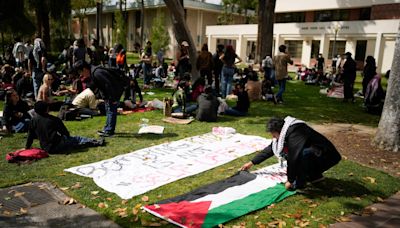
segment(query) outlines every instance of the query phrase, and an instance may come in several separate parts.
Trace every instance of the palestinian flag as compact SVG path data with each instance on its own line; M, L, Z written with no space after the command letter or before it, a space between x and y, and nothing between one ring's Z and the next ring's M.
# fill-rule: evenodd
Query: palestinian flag
M158 202L153 205L145 206L142 208L154 215L181 227L213 227L251 212L265 207L273 203L278 202L289 196L296 192L287 191L282 183L286 182L286 167L282 167L278 164L269 166L252 173L241 171L234 175L226 179L199 188L186 194Z

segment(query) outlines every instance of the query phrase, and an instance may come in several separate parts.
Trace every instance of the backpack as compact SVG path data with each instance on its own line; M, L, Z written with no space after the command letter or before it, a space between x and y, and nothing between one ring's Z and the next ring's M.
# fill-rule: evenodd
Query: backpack
M64 121L69 121L76 120L80 113L80 108L77 108L71 105L67 104L62 106L61 107L58 114L58 118L59 118Z
M24 149L18 150L14 152L8 153L6 156L6 160L10 163L16 163L26 161L37 160L43 158L49 157L49 154L45 151L41 149L36 148L32 148L30 149Z

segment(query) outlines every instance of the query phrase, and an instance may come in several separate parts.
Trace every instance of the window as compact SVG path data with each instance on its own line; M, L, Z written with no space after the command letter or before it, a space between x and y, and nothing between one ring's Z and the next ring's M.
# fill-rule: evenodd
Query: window
M355 60L360 61L364 61L364 60L366 56L367 40L357 40L356 47Z
M316 22L335 21L345 21L349 20L350 10L346 9L340 9L338 10L332 10L316 11L314 15L314 21Z
M320 41L318 40L314 40L312 41L311 50L311 54L310 58L317 58L319 53L320 47Z
M275 23L286 23L301 22L305 22L305 12L294 12L290 13L277 13L275 17Z
M371 16L371 8L361 8L360 11L359 20L370 20Z
M336 41L336 44L335 43L335 41L331 40L329 44L329 50L328 59L331 59L332 57L332 53L334 46L333 48L334 44L335 44L335 53L333 54L337 55L340 54L344 54L345 52L346 41Z
M302 54L302 49L303 41L301 40L287 40L286 39L285 44L287 47L287 52L292 56L290 57L297 58L301 58Z

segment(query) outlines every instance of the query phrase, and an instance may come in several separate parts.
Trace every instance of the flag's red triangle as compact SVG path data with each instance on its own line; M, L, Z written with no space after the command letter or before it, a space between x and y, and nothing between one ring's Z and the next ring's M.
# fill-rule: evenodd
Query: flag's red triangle
M156 205L152 205L146 206L146 208L157 213L162 216L174 221L184 226L194 228L201 228L201 227L208 212L208 210L211 204L211 201L196 202L182 201L181 202Z

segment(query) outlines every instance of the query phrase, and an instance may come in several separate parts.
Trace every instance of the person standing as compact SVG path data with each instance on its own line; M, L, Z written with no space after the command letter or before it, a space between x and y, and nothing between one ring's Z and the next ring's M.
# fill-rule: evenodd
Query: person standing
M225 53L220 56L220 60L222 60L224 64L222 69L221 76L221 86L222 98L225 99L227 95L229 95L230 94L232 90L232 86L233 76L235 72L236 66L235 68L235 64L242 62L242 59L236 54L234 49L233 49L232 45L227 45ZM238 62L234 62L237 60L238 58Z
M205 79L207 79L207 83L208 85L212 85L213 80L212 79L212 74L213 64L212 55L208 50L208 46L207 44L203 44L201 51L197 59L196 65L197 69L200 73L200 76Z
M119 103L121 97L123 93L125 88L128 84L124 76L121 71L115 69L100 67L94 67L90 65L84 61L79 61L74 64L74 69L76 69L80 76L86 78L90 77L92 81L99 91L102 99L104 100L106 112L106 123L103 130L98 131L98 134L104 137L109 137L115 135L115 130L117 119L117 110Z
M274 117L269 120L266 127L268 132L272 134L273 138L272 143L255 156L251 161L244 164L240 170L248 170L254 165L259 164L274 155L282 161L282 159L287 160L287 181L285 184L286 189L291 190L300 189L305 187L306 182L316 183L324 180L323 172L329 169L341 161L341 156L333 144L327 138L310 127L304 121L288 116L285 119Z
M37 98L39 90L40 85L41 86L44 74L47 70L45 68L47 64L46 53L44 42L40 38L36 38L34 41L34 46L32 50L29 54L28 66L30 75L32 75L34 92L35 99Z
M149 86L152 76L152 43L149 41L147 41L145 50L144 51L141 57L142 64L144 77L144 86Z
M355 101L354 98L353 90L354 84L356 77L356 63L352 57L351 58L352 54L350 52L346 52L345 55L346 59L343 65L342 74L342 78L344 85L344 97L343 102L347 102L349 99L353 102Z
M187 41L183 41L181 44L180 51L178 52L176 57L177 61L177 67L176 74L179 78L179 80L182 80L184 77L185 73L190 73L191 71L191 67L189 53L189 45Z
M223 51L224 47L222 44L218 44L220 45L217 45L217 50L215 54L214 52L213 59L213 63L214 81L215 91L218 97L220 94L220 80L223 63L221 59L220 61L220 56L224 53Z
M366 61L366 63L363 70L363 79L362 83L363 89L363 96L365 96L367 87L372 78L377 74L376 71L376 62L373 56L367 56Z
M318 55L317 62L317 69L318 73L322 78L322 76L324 73L325 62L324 59L323 55L321 53Z
M268 80L272 81L272 75L273 61L271 57L272 56L266 55L264 59L262 61L262 66L264 73L264 78Z
M276 79L278 82L279 86L279 90L276 96L277 102L282 104L283 102L283 94L285 90L286 86L286 80L288 76L288 73L287 68L288 64L293 64L293 62L290 57L291 56L287 53L286 52L286 48L288 48L284 45L280 45L279 48L280 53L278 55L274 56L273 60L275 71L275 75Z

